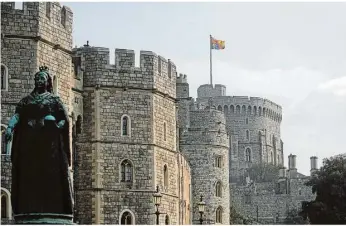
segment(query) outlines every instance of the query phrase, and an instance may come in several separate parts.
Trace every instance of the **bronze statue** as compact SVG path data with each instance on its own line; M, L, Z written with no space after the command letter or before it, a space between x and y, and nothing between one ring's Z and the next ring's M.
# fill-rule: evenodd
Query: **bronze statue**
M60 98L52 93L52 80L47 67L40 67L40 71L35 74L35 88L29 95L20 100L16 107L15 114L10 120L6 132L6 138L8 142L11 141L13 136L11 156L12 166L12 187L11 192L12 206L15 219L20 216L33 215L41 216L46 214L57 215L72 215L73 211L73 201L72 186L70 178L69 167L71 164L69 138L69 124L68 115Z

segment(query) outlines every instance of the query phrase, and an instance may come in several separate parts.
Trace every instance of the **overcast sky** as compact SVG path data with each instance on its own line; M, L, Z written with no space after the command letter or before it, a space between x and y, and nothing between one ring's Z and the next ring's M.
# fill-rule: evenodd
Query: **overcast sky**
M310 156L318 155L320 167L323 158L346 152L346 118L346 3L244 3L234 2L232 3L64 3L74 11L74 45L81 46L89 39L90 45L111 48L111 61L114 61L114 48L123 48L134 49L138 55L140 50L150 50L172 60L177 65L178 73L187 73L190 86L190 95L196 98L198 86L209 83L209 34L226 42L226 50L213 52L213 77L214 83L227 85L227 95L236 95L257 96L270 99L283 107L283 119L281 129L282 139L284 143L285 163L287 167L287 156L291 153L297 155L297 168L302 173L309 174L310 166Z

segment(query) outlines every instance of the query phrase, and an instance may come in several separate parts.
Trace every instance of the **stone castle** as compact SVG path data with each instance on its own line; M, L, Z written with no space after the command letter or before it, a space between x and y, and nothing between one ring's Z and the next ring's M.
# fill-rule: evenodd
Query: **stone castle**
M230 207L244 214L256 218L258 222L276 223L284 219L290 209L298 209L302 201L308 201L314 198L309 187L303 186L308 177L297 172L295 155L290 155L288 171L284 167L283 143L280 137L280 125L282 118L282 110L280 106L266 99L254 97L226 96L226 87L222 85L203 85L199 87L197 100L191 99L186 75L177 73L176 64L150 51L140 51L140 67L135 67L135 54L133 50L115 49L115 62L110 62L110 52L108 48L90 46L89 43L79 48L72 48L72 36L73 14L70 8L55 2L24 2L19 6L12 2L1 2L1 135L19 100L33 90L35 73L41 65L48 66L53 78L54 93L60 97L65 104L70 117L73 185L75 196L75 222L81 224L155 224L155 207L152 198L158 184L162 195L160 224L198 224L199 215L197 205L202 194L206 207L203 218L207 224L230 224ZM11 190L11 162L7 155L11 145L6 145L2 135L1 156L1 223L11 223L12 217L10 200ZM277 181L259 183L246 176L248 167L261 162L281 167ZM317 157L311 157L311 170L317 170Z

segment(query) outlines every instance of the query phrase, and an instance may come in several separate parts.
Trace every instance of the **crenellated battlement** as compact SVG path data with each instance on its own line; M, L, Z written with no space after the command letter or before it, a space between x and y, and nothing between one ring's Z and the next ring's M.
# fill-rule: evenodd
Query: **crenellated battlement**
M86 86L97 84L107 86L120 86L118 85L129 87L153 88L164 94L175 98L176 94L176 66L172 61L158 55L154 52L150 51L140 51L140 66L136 68L135 55L135 50L115 48L115 60L114 64L110 64L110 51L108 48L100 47L93 47L88 44L81 47L73 49L73 54L81 59L81 67L84 72L85 82Z
M187 83L187 75L185 74L179 73L179 76L177 76L177 81L175 82L180 83Z
M72 47L72 32L73 14L72 10L68 7L60 5L58 2L25 2L21 3L17 2L1 2L1 30L5 37L12 38L20 38L40 40L55 48L62 48L67 51L70 51Z
M282 107L279 105L267 99L258 97L240 96L228 96L222 95L223 85L212 87L210 84L199 86L199 91L197 101L201 109L206 108L213 108L224 112L228 114L252 116L260 116L269 118L277 122L281 122L282 118Z

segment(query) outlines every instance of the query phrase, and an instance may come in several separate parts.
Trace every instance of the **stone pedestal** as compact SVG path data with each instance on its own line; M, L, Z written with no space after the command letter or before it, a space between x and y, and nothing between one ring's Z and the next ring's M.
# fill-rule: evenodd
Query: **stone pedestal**
M58 214L48 213L33 213L31 214L20 214L14 215L15 223L16 224L23 224L38 225L42 224L49 225L53 224L66 225L70 225L74 224L73 221L73 215Z

